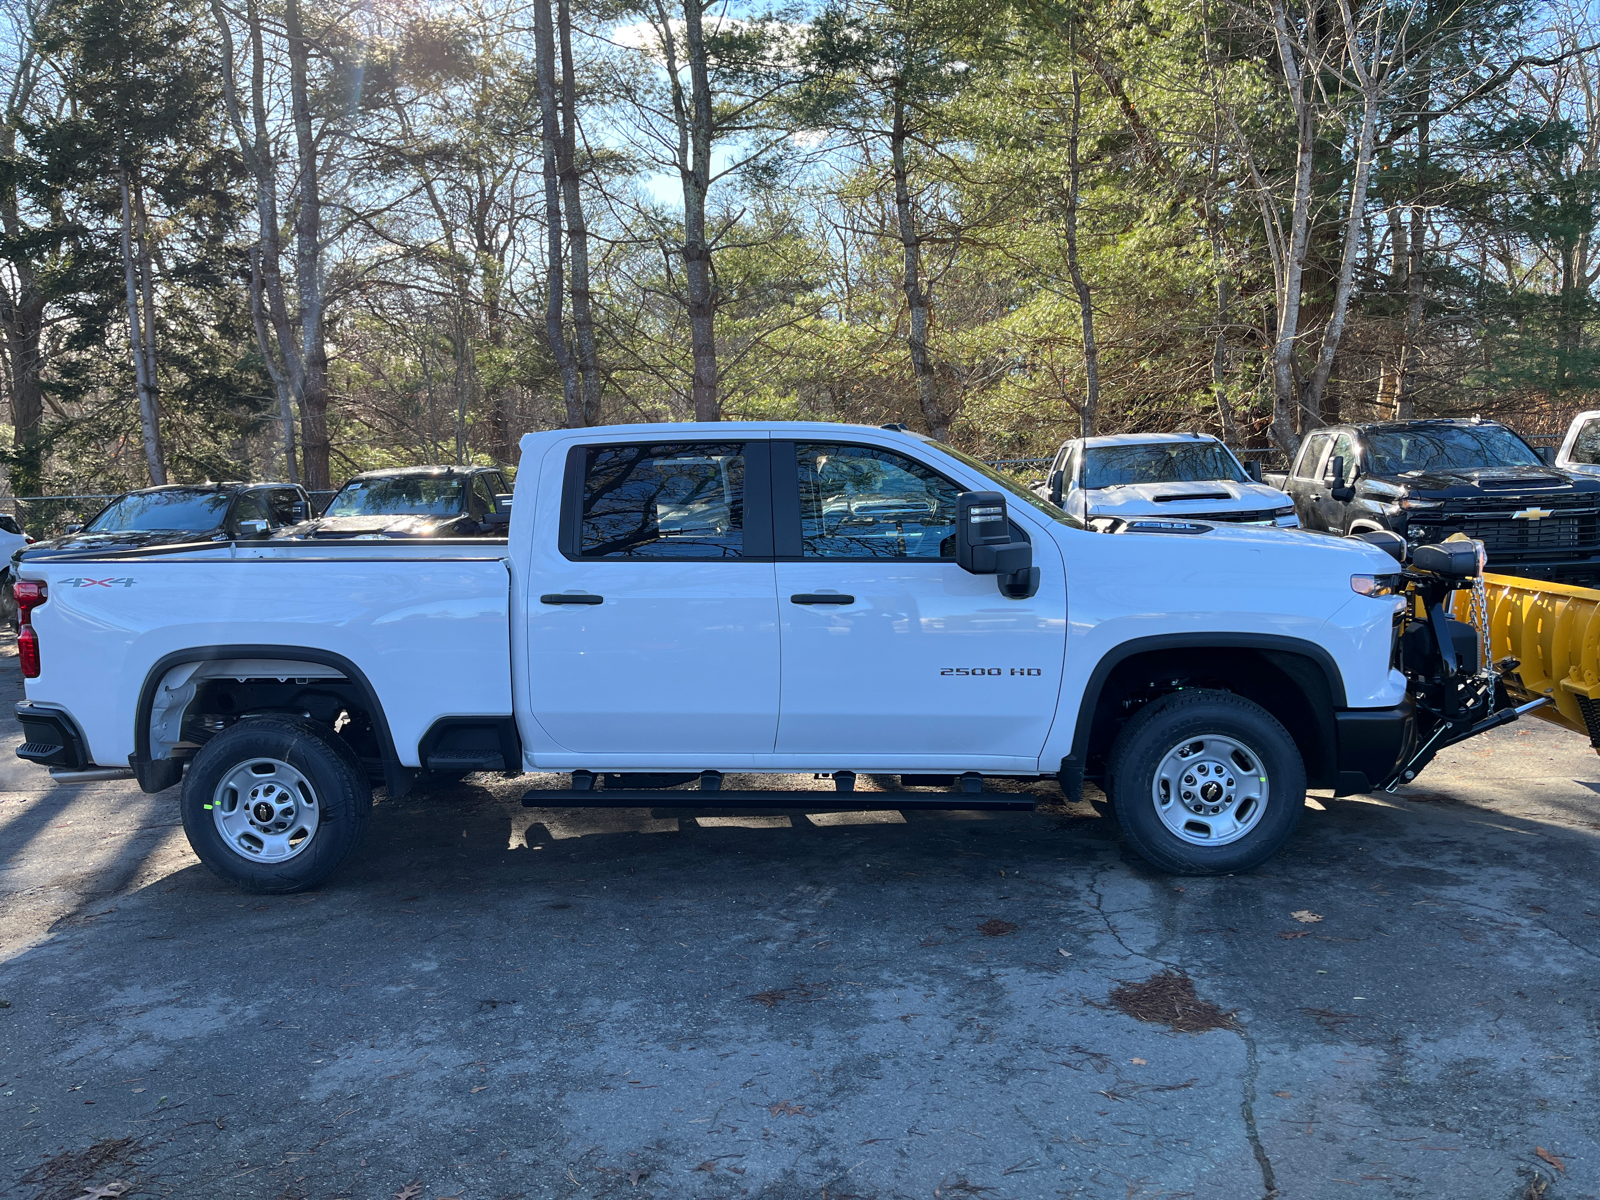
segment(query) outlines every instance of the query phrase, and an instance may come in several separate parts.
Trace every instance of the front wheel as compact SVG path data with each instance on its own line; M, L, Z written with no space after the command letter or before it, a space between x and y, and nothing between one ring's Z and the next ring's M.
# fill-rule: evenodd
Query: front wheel
M209 740L194 757L184 781L181 804L183 824L191 847L204 864L225 882L250 892L280 894L305 890L323 881L339 867L364 834L371 806L371 792L359 759L337 735L307 720L276 716L243 720Z
M1107 762L1108 794L1125 835L1139 855L1163 871L1185 875L1223 874L1253 869L1272 856L1295 830L1303 810L1306 785L1304 765L1297 746L1280 723L1261 706L1231 693L1207 690L1186 690L1152 703L1127 724L1114 743Z

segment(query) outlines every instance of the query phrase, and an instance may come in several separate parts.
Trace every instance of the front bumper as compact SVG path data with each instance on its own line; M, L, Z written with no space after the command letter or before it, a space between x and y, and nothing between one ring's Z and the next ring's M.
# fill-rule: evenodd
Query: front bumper
M1336 796L1365 793L1385 785L1394 775L1413 748L1415 741L1415 706L1409 697L1394 708L1344 710L1335 713L1337 749L1334 792Z

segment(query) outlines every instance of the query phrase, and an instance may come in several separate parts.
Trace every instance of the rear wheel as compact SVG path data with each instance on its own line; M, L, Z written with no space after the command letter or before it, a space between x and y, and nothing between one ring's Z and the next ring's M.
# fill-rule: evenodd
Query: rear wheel
M316 886L337 869L364 834L371 806L371 788L356 754L333 732L311 722L291 717L260 717L239 722L211 739L195 756L185 777L181 803L185 832L195 853L211 871L232 885L257 893L289 893Z
M1258 704L1228 692L1190 689L1154 702L1128 723L1115 741L1107 761L1108 789L1115 815L1133 848L1152 865L1174 874L1201 875L1250 870L1272 856L1295 830L1304 806L1306 772L1297 746L1279 722Z

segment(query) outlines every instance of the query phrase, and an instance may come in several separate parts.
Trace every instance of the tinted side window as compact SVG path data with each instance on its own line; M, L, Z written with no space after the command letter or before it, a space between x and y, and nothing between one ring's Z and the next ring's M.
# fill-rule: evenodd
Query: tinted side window
M295 490L287 488L281 488L270 491L269 498L270 520L273 528L277 528L295 523L294 505L301 499Z
M21 535L21 530L15 518L8 515L0 515L0 529L7 533L15 535Z
M1575 463L1588 464L1600 464L1600 419L1591 419L1584 424L1574 441L1570 454L1570 460Z
M1328 433L1314 433L1305 440L1293 471L1294 477L1304 479L1316 479L1318 467L1331 439Z
M961 489L921 463L889 450L863 446L800 443L797 447L803 556L807 558L892 558L953 559L956 498Z
M691 443L687 444L638 444L587 447L585 453L578 550L583 558L710 559L739 558L744 552L745 460L743 443Z
M475 519L480 519L494 508L493 496L487 477L482 474L474 476L469 503L469 514Z
M1357 465L1356 449L1353 437L1348 433L1341 432L1335 439L1323 474L1331 479L1333 457L1342 457L1344 461L1344 475L1346 484L1352 483Z
M235 501L229 521L230 533L238 533L242 523L248 521L269 521L265 491L251 491L240 494Z

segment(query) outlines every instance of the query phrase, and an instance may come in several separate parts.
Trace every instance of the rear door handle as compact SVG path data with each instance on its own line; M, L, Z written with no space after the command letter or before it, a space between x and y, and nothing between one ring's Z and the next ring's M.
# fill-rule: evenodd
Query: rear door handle
M599 595L570 593L546 594L540 596L540 602L549 605L564 605L568 604L585 605L599 605L603 603L603 597Z
M791 602L803 605L845 605L852 604L856 601L853 596L835 593L803 593L791 595Z

